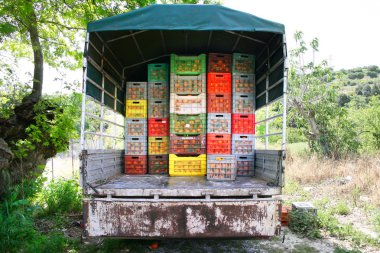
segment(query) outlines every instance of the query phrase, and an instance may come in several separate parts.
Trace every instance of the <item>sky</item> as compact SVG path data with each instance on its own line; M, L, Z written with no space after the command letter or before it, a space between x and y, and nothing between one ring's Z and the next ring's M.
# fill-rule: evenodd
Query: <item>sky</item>
M344 68L352 68L371 65L376 65L380 66L380 1L376 0L270 0L224 0L224 6L249 13L262 18L284 24L286 29L288 50L295 47L293 36L296 30L303 31L307 42L316 37L319 39L319 52L318 56L319 60L328 60L329 64L337 70Z
M286 29L288 49L289 50L295 47L293 36L296 30L303 31L306 41L310 41L316 37L319 39L319 52L316 56L316 60L327 60L332 67L337 70L344 68L352 68L372 65L376 65L380 66L380 1L376 0L263 0L224 0L223 5L230 8L246 12L262 18L284 24ZM50 94L56 91L63 91L63 81L53 81L58 73L48 68L45 72L45 84L49 83L49 85L44 85L44 93ZM82 75L82 70L65 73L65 80L79 80L81 83Z

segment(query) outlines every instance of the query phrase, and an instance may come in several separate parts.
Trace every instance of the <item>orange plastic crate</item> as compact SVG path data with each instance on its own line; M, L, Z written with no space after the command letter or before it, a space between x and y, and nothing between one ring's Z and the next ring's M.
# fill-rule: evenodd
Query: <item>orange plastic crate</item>
M207 154L231 154L231 134L207 134Z
M232 134L255 134L255 114L232 114Z
M207 78L207 93L231 93L232 87L231 74L229 73L208 73Z

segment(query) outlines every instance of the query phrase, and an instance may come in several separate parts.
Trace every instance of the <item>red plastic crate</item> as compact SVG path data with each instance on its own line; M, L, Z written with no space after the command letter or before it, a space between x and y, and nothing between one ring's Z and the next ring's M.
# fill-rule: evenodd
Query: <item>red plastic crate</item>
M179 154L188 155L205 154L206 152L206 135L203 134L194 136L190 136L182 135L171 134L170 137L170 154Z
M210 53L208 55L208 72L228 73L231 72L232 59L232 55L230 54Z
M148 121L148 136L151 137L158 137L169 136L169 127L170 121L169 123L169 118L149 118Z
M147 156L145 155L140 155L133 156L135 155L126 155L125 158L125 170L124 170L126 174L146 174L147 172Z
M207 134L207 154L231 154L231 134Z
M208 73L207 78L207 93L231 93L232 89L231 73Z
M168 174L169 168L169 164L168 159L169 161L169 155L149 155L148 158L148 168L149 174Z
M210 113L231 113L232 111L232 98L231 93L216 93L214 94L208 94L207 97L207 112Z
M255 114L232 114L232 134L255 134Z

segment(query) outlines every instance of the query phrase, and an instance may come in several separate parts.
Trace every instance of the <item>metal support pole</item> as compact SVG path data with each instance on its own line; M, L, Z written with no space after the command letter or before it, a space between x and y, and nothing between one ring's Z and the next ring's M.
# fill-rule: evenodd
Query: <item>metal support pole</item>
M73 139L70 139L71 154L72 169L72 178L74 178L74 162L73 147Z
M104 43L103 41L102 50L101 61L101 65L102 81L101 88L102 86L101 101L101 112L100 118L103 119L104 117L104 98L105 94L104 93L105 87L104 82L105 84L104 67L104 54L105 48ZM103 149L104 148L103 141L103 133L104 123L102 119L100 122L100 133L101 133L99 141L99 149Z
M269 104L268 106L269 100L269 91L268 93L269 87L269 78L270 64L269 57L270 53L269 51L269 47L267 47L267 68L268 68L266 76L266 90L265 94L266 104L266 114L265 119L268 119L269 117ZM265 127L265 148L267 151L268 147L268 140L269 128L269 124L268 120L266 120Z
M287 55L286 38L284 34L283 37L283 52L285 60L284 61L284 72L283 91L283 111L282 134L282 150L285 151L286 145L286 131L287 107L287 96L288 76L288 62Z
M84 68L83 74L83 78L82 97L81 116L81 131L80 142L81 150L84 150L85 148L85 120L86 100L86 88L87 68L87 56L86 56L83 63L83 70ZM85 50L85 54L87 54L89 41L89 33L86 34Z

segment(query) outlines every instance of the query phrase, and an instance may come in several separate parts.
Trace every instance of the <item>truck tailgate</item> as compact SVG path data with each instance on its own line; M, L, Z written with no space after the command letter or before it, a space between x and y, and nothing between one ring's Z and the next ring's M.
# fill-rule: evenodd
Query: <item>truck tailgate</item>
M152 238L223 238L227 237L236 238L268 237L278 235L280 227L279 215L280 205L280 200L274 198L260 199L217 199L213 200L197 199L162 199L158 200L150 199L115 199L100 198L96 199L84 199L85 236L94 237Z

